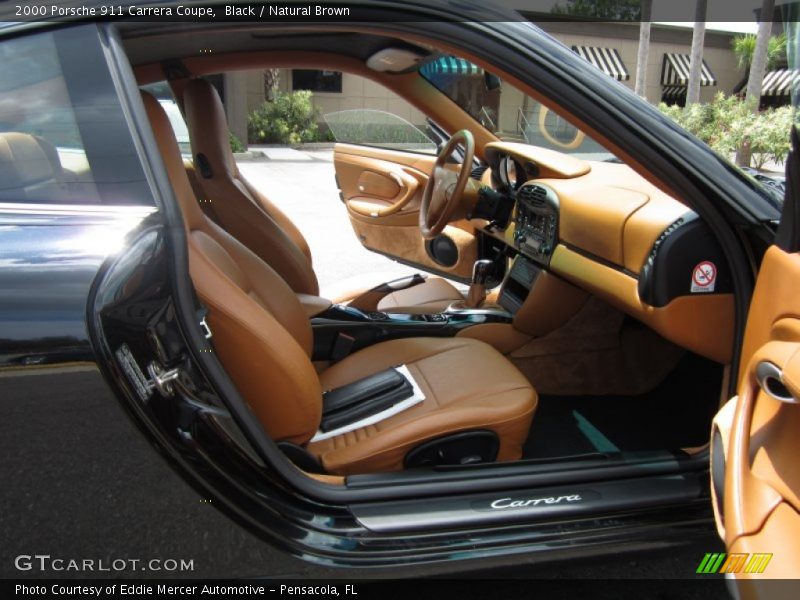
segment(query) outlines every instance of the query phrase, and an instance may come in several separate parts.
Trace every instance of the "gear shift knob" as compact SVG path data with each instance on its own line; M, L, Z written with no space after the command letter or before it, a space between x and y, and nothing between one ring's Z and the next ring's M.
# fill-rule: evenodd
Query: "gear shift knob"
M473 268L472 279L465 304L467 308L479 308L483 303L486 297L485 283L489 278L493 270L494 261L487 259L482 259L475 262Z
M484 285L489 278L493 270L494 261L488 259L481 259L474 262L472 277L472 284Z

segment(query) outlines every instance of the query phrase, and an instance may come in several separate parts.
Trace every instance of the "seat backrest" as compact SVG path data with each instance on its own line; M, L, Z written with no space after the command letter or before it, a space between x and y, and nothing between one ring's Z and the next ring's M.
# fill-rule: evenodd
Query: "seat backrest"
M310 358L312 347L312 333L309 321L295 293L277 273L259 257L208 218L200 208L185 171L178 145L164 110L153 96L142 92L144 104L175 195L179 203L187 233L190 273L197 293L209 310L208 321L213 333L214 346L219 358L241 393L272 438L303 444L313 437L320 423L322 398L319 380Z
M312 266L311 255L307 241L288 217L245 179L237 167L229 141L229 131L223 105L215 88L204 79L193 79L185 85L182 97L186 121L189 132L196 175L215 218L222 227L266 262L284 279L295 292L319 295L319 285Z
M63 196L64 173L55 147L44 139L30 134L17 132L0 132L0 200L11 201L52 201Z

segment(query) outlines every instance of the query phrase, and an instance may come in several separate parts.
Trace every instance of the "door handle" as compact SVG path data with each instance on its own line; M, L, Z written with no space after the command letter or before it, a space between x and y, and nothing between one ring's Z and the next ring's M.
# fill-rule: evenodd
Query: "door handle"
M397 185L397 193L395 197L390 199L379 198L380 202L388 202L388 204L379 203L369 198L369 190L359 184L359 192L367 193L368 197L358 197L349 199L346 204L351 210L362 215L375 218L388 216L396 213L403 209L416 195L419 183L415 177L403 170L393 170L381 175Z
M772 362L767 360L762 360L757 364L755 372L757 382L762 390L770 397L781 402L792 404L799 404L800 400L794 396L784 383L782 370Z

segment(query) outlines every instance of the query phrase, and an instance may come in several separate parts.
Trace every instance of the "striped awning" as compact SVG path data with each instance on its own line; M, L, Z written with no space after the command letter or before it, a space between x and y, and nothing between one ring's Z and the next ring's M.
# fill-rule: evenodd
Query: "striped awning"
M435 74L456 75L482 75L484 70L465 59L449 56L441 56L425 64L420 68L420 72L423 76L427 76Z
M766 73L762 82L762 96L790 96L794 87L800 84L800 70L794 69L778 69Z
M687 93L687 86L665 86L662 91L661 99L663 102L670 103L678 102L683 99L684 99Z
M626 81L631 78L618 52L615 48L580 46L573 45L572 50L599 69L608 75L619 81Z
M677 85L684 86L688 85L690 70L690 56L687 54L681 54L665 53L663 59L661 81L662 85L667 86L672 86ZM700 86L717 86L717 81L705 60L702 61Z

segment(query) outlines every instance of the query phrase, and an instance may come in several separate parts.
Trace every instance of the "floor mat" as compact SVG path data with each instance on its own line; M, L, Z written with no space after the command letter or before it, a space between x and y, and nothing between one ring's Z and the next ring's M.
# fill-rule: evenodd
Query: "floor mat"
M584 454L597 452L608 453L618 451L669 450L702 445L708 441L710 423L717 409L722 373L722 366L688 352L666 379L652 391L638 396L541 396L528 439L524 446L524 458L541 458Z

